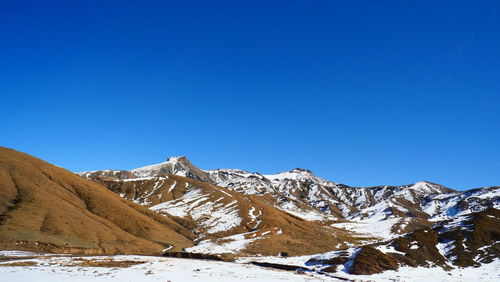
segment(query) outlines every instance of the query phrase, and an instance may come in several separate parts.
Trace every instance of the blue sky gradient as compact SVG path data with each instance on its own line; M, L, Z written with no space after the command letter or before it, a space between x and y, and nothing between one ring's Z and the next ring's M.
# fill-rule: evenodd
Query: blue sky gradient
M350 185L406 184L426 180L461 189L500 184L500 1L128 1L8 1L0 5L0 145L23 151L74 171L114 168L127 169L163 161L169 155L185 155L200 168L238 168L265 173L274 173L298 167L308 168L321 177Z

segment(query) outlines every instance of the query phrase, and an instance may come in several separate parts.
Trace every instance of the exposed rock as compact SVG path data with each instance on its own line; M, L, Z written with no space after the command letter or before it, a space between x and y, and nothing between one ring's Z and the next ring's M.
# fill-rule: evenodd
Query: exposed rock
M234 261L235 257L233 254L227 254L229 253L224 254L216 255L200 253L196 253L190 252L180 251L182 252L167 252L163 253L163 256L170 257L181 258L198 259L202 259L220 261L224 261L228 262L230 261Z
M386 270L396 270L398 267L398 261L394 258L372 247L364 246L355 257L352 263L352 267L350 271L352 274L365 275L371 274L380 273Z

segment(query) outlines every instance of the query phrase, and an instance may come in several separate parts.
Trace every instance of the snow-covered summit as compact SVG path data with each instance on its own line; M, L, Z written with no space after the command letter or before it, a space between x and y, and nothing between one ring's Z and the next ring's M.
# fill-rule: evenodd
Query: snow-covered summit
M204 172L193 165L191 163L185 156L177 156L173 157L168 157L166 162L163 162L158 164L146 166L130 170L130 172L139 177L153 177L166 174L172 174L191 178L197 180L211 182L210 177Z
M446 192L450 192L450 189L447 188L441 185L425 181L421 181L414 184L409 185L408 187L413 190L416 191L423 193L429 194L433 194Z
M145 166L137 168L131 170L129 171L135 174L139 177L142 177L151 176L151 174L156 174L161 173L163 168L163 170L168 167L175 167L180 168L184 166L185 166L186 162L189 162L185 156L179 156L175 157L168 157L166 161L161 163L150 165Z
M263 176L272 181L284 181L288 180L319 184L325 184L329 183L336 184L336 183L328 181L315 175L312 171L305 169L300 168L296 168L289 171L282 172L277 174L265 175Z
M78 175L91 179L98 178L102 178L118 180L131 180L136 179L153 178L173 174L197 180L211 183L213 182L209 175L193 165L191 163L185 156L176 156L174 157L168 157L166 161L157 164L149 165L129 170L105 170L95 171L79 172Z

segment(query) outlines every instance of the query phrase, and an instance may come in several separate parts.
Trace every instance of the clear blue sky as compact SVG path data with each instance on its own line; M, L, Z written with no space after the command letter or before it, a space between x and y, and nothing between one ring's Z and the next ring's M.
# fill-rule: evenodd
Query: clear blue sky
M500 184L500 1L393 1L3 1L0 7L0 145L23 151L74 171L114 168L127 169L163 161L168 155L186 155L200 168L236 168L271 173L302 167L330 180L352 185L404 184L426 180L461 189Z

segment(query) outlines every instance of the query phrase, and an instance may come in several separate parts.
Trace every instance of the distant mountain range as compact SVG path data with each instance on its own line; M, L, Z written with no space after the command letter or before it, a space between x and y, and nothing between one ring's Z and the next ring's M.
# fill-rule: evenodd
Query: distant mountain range
M458 191L434 183L424 182L399 186L352 187L320 178L308 170L299 168L277 174L267 175L236 169L203 170L195 166L185 157L169 157L166 162L130 170L104 170L73 173L22 153L0 147L0 246L5 249L19 249L77 253L133 253L150 254L176 250L208 254L229 254L237 256L290 256L307 255L307 264L319 271L331 272L344 271L355 274L371 274L406 266L440 267L445 268L479 266L499 258L500 250L500 186Z

